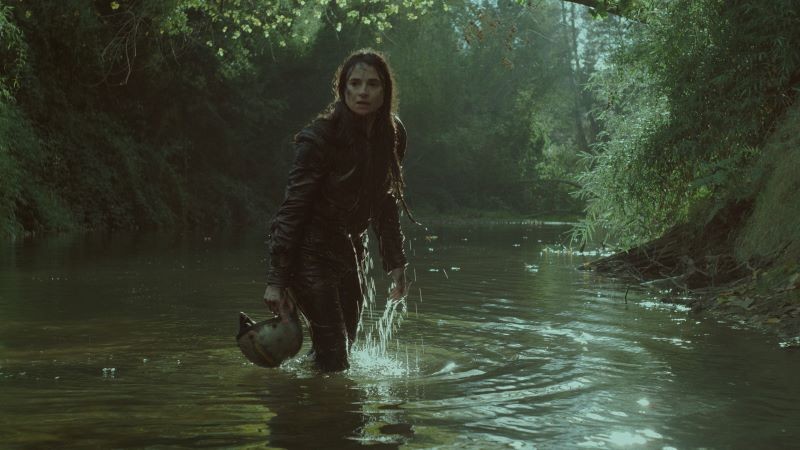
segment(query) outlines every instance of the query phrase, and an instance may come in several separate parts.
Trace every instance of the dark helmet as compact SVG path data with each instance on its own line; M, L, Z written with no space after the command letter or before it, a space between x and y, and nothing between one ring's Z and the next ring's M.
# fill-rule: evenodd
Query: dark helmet
M278 367L284 360L297 354L302 346L303 336L299 319L296 313L292 313L286 322L279 317L275 317L257 323L244 313L240 311L240 328L236 338L239 348L247 359L257 365L264 367Z

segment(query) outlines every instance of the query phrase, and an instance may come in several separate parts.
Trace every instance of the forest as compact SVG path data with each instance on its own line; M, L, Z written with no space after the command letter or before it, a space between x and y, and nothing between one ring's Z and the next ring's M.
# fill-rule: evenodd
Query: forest
M3 1L2 157L3 184L0 216L4 235L75 229L246 226L262 224L281 200L286 171L292 157L291 136L332 101L331 82L336 67L354 48L373 47L388 55L400 88L398 112L410 131L410 153L405 165L411 206L428 214L477 215L488 212L533 217L580 215L586 200L573 196L601 132L600 93L587 87L639 24L611 15L594 18L585 6L554 1L528 5L515 2L278 2L269 0L250 2L95 2L73 1L36 3Z
M187 228L264 227L281 200L292 153L291 136L332 101L331 80L337 65L353 50L370 46L387 54L399 85L399 113L410 133L405 169L409 205L422 221L443 217L566 217L577 220L571 244L590 242L630 250L596 263L593 268L661 282L680 289L727 286L708 298L715 305L757 312L765 304L760 320L785 321L800 316L797 297L800 241L797 229L800 156L797 143L800 112L794 104L800 80L800 4L793 0L664 0L532 1L214 0L46 1L0 0L0 234L10 239L53 231ZM742 301L742 295L769 300Z

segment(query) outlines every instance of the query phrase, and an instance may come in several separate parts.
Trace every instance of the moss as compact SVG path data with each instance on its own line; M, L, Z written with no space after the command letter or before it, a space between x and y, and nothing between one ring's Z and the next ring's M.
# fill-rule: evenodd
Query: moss
M739 180L754 206L740 226L732 230L735 236L732 251L739 268L750 276L720 291L711 290L696 300L695 309L708 309L712 313L742 318L744 322L755 327L791 336L800 335L800 254L800 229L797 225L797 219L800 215L800 198L796 195L800 190L800 181L797 177L800 167L800 137L797 133L800 123L800 106L796 105L787 111L772 134L767 138L757 161L744 179Z
M800 178L800 132L800 107L795 106L788 113L780 125L767 141L758 164L754 170L759 176L753 212L739 233L735 250L737 259L744 263L755 265L772 262L780 264L789 261L797 261L800 257L800 227L797 222L800 217Z

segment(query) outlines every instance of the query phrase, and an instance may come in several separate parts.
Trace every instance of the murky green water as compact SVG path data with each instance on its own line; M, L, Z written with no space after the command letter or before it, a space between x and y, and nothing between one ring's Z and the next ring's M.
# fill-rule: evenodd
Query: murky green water
M238 310L266 318L261 302L265 250L262 237L133 235L58 237L4 245L0 251L0 448L124 448L128 447L283 448L343 448L365 446L388 448L784 448L800 446L800 353L780 349L776 338L729 327L658 303L643 292L632 289L624 301L627 286L573 268L588 258L541 252L559 241L564 228L522 226L444 227L412 233L410 278L416 278L403 320L388 346L388 355L376 357L374 347L357 351L350 372L331 376L315 374L301 358L273 371L246 364L234 343ZM365 332L372 330L385 305L379 300L371 317L365 316ZM386 281L379 279L377 292L384 292Z

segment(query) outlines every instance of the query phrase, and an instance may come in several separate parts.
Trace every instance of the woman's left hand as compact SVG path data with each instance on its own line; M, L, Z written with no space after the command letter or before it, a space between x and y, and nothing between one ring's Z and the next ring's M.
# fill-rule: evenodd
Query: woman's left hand
M407 282L406 275L404 266L391 270L390 275L393 281L393 283L388 297L392 300L398 301L402 300L407 296L410 283Z

